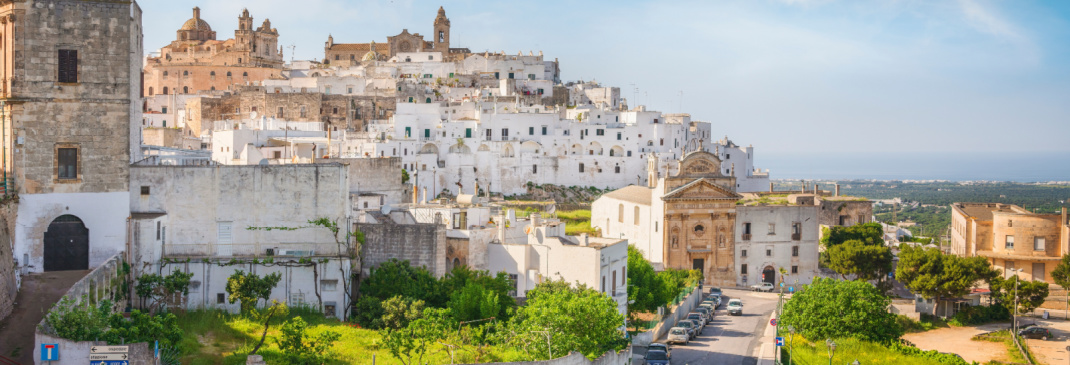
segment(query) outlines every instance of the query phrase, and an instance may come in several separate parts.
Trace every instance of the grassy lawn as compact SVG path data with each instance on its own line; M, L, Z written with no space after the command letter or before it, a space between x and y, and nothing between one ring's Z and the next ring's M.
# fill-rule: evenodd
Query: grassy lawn
M599 236L599 231L593 228L590 223L591 217L591 212L588 210L574 210L572 211L561 211L556 213L558 218L566 223L566 235L578 235L582 233L586 233L592 236Z
M218 310L197 310L178 315L180 324L185 334L180 349L183 355L181 363L197 365L204 364L245 364L248 353L256 346L263 328L260 324L240 316L228 314ZM275 326L299 314L309 325L309 334L315 335L325 330L331 330L341 334L340 340L334 344L331 364L370 364L374 355L376 364L402 364L380 345L381 338L378 331L358 328L353 324L327 318L313 310L292 308L290 316L273 324L262 347L258 352L268 364L287 364L276 342L279 331ZM509 350L490 348L482 354L476 354L472 346L466 346L454 354L457 363L493 362L512 361L519 358L520 354ZM436 343L430 347L422 361L433 363L450 363L450 355L445 346Z
M924 318L920 321L915 321L903 315L897 315L897 322L904 327L906 333L914 333L923 332L939 328L947 328L951 326L943 319L938 317Z
M856 360L863 364L869 365L873 364L902 365L921 365L940 364L936 361L924 355L909 355L898 352L880 344L852 339L841 339L837 341L832 364L849 364ZM792 364L807 365L823 365L829 363L827 348L824 341L811 342L795 334L791 357ZM782 350L782 354L787 355L787 345Z

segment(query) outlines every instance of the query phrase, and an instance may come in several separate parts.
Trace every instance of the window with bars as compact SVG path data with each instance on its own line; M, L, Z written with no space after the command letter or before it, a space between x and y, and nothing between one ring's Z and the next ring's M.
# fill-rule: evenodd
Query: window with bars
M63 83L78 83L78 50L58 50L58 82Z

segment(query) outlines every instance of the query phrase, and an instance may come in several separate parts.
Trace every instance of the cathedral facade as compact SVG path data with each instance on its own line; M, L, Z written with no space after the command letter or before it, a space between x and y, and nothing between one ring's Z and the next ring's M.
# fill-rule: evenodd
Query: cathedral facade
M254 29L253 18L247 9L239 15L237 28L232 39L216 40L216 33L208 23L200 17L200 8L193 8L193 17L186 21L176 33L176 39L153 55L146 59L144 96L190 94L214 90L226 90L233 85L251 85L280 75L284 63L282 50L278 47L278 32L267 19L258 27Z

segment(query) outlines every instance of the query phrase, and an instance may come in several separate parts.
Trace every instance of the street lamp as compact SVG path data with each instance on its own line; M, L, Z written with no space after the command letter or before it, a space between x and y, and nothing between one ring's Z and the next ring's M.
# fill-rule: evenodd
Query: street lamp
M1018 298L1017 294L1019 281L1019 273L1023 271L1020 267L1019 268L1010 270L1015 273L1015 279L1014 306L1014 310L1012 328L1013 333L1010 335L1017 336L1018 330L1017 309L1018 311Z
M793 336L795 333L795 328L791 325L787 325L787 329L789 333L789 355L788 364L790 365L792 361L793 354L792 349L793 351Z
M835 350L836 346L835 342L831 339L827 339L826 342L827 347L827 351L829 358L829 365L831 365Z

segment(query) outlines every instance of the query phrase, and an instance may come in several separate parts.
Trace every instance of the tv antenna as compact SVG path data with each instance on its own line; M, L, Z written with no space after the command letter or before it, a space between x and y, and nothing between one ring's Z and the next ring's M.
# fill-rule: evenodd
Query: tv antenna
M296 45L297 44L293 43L287 48L291 48L291 68L294 61Z

